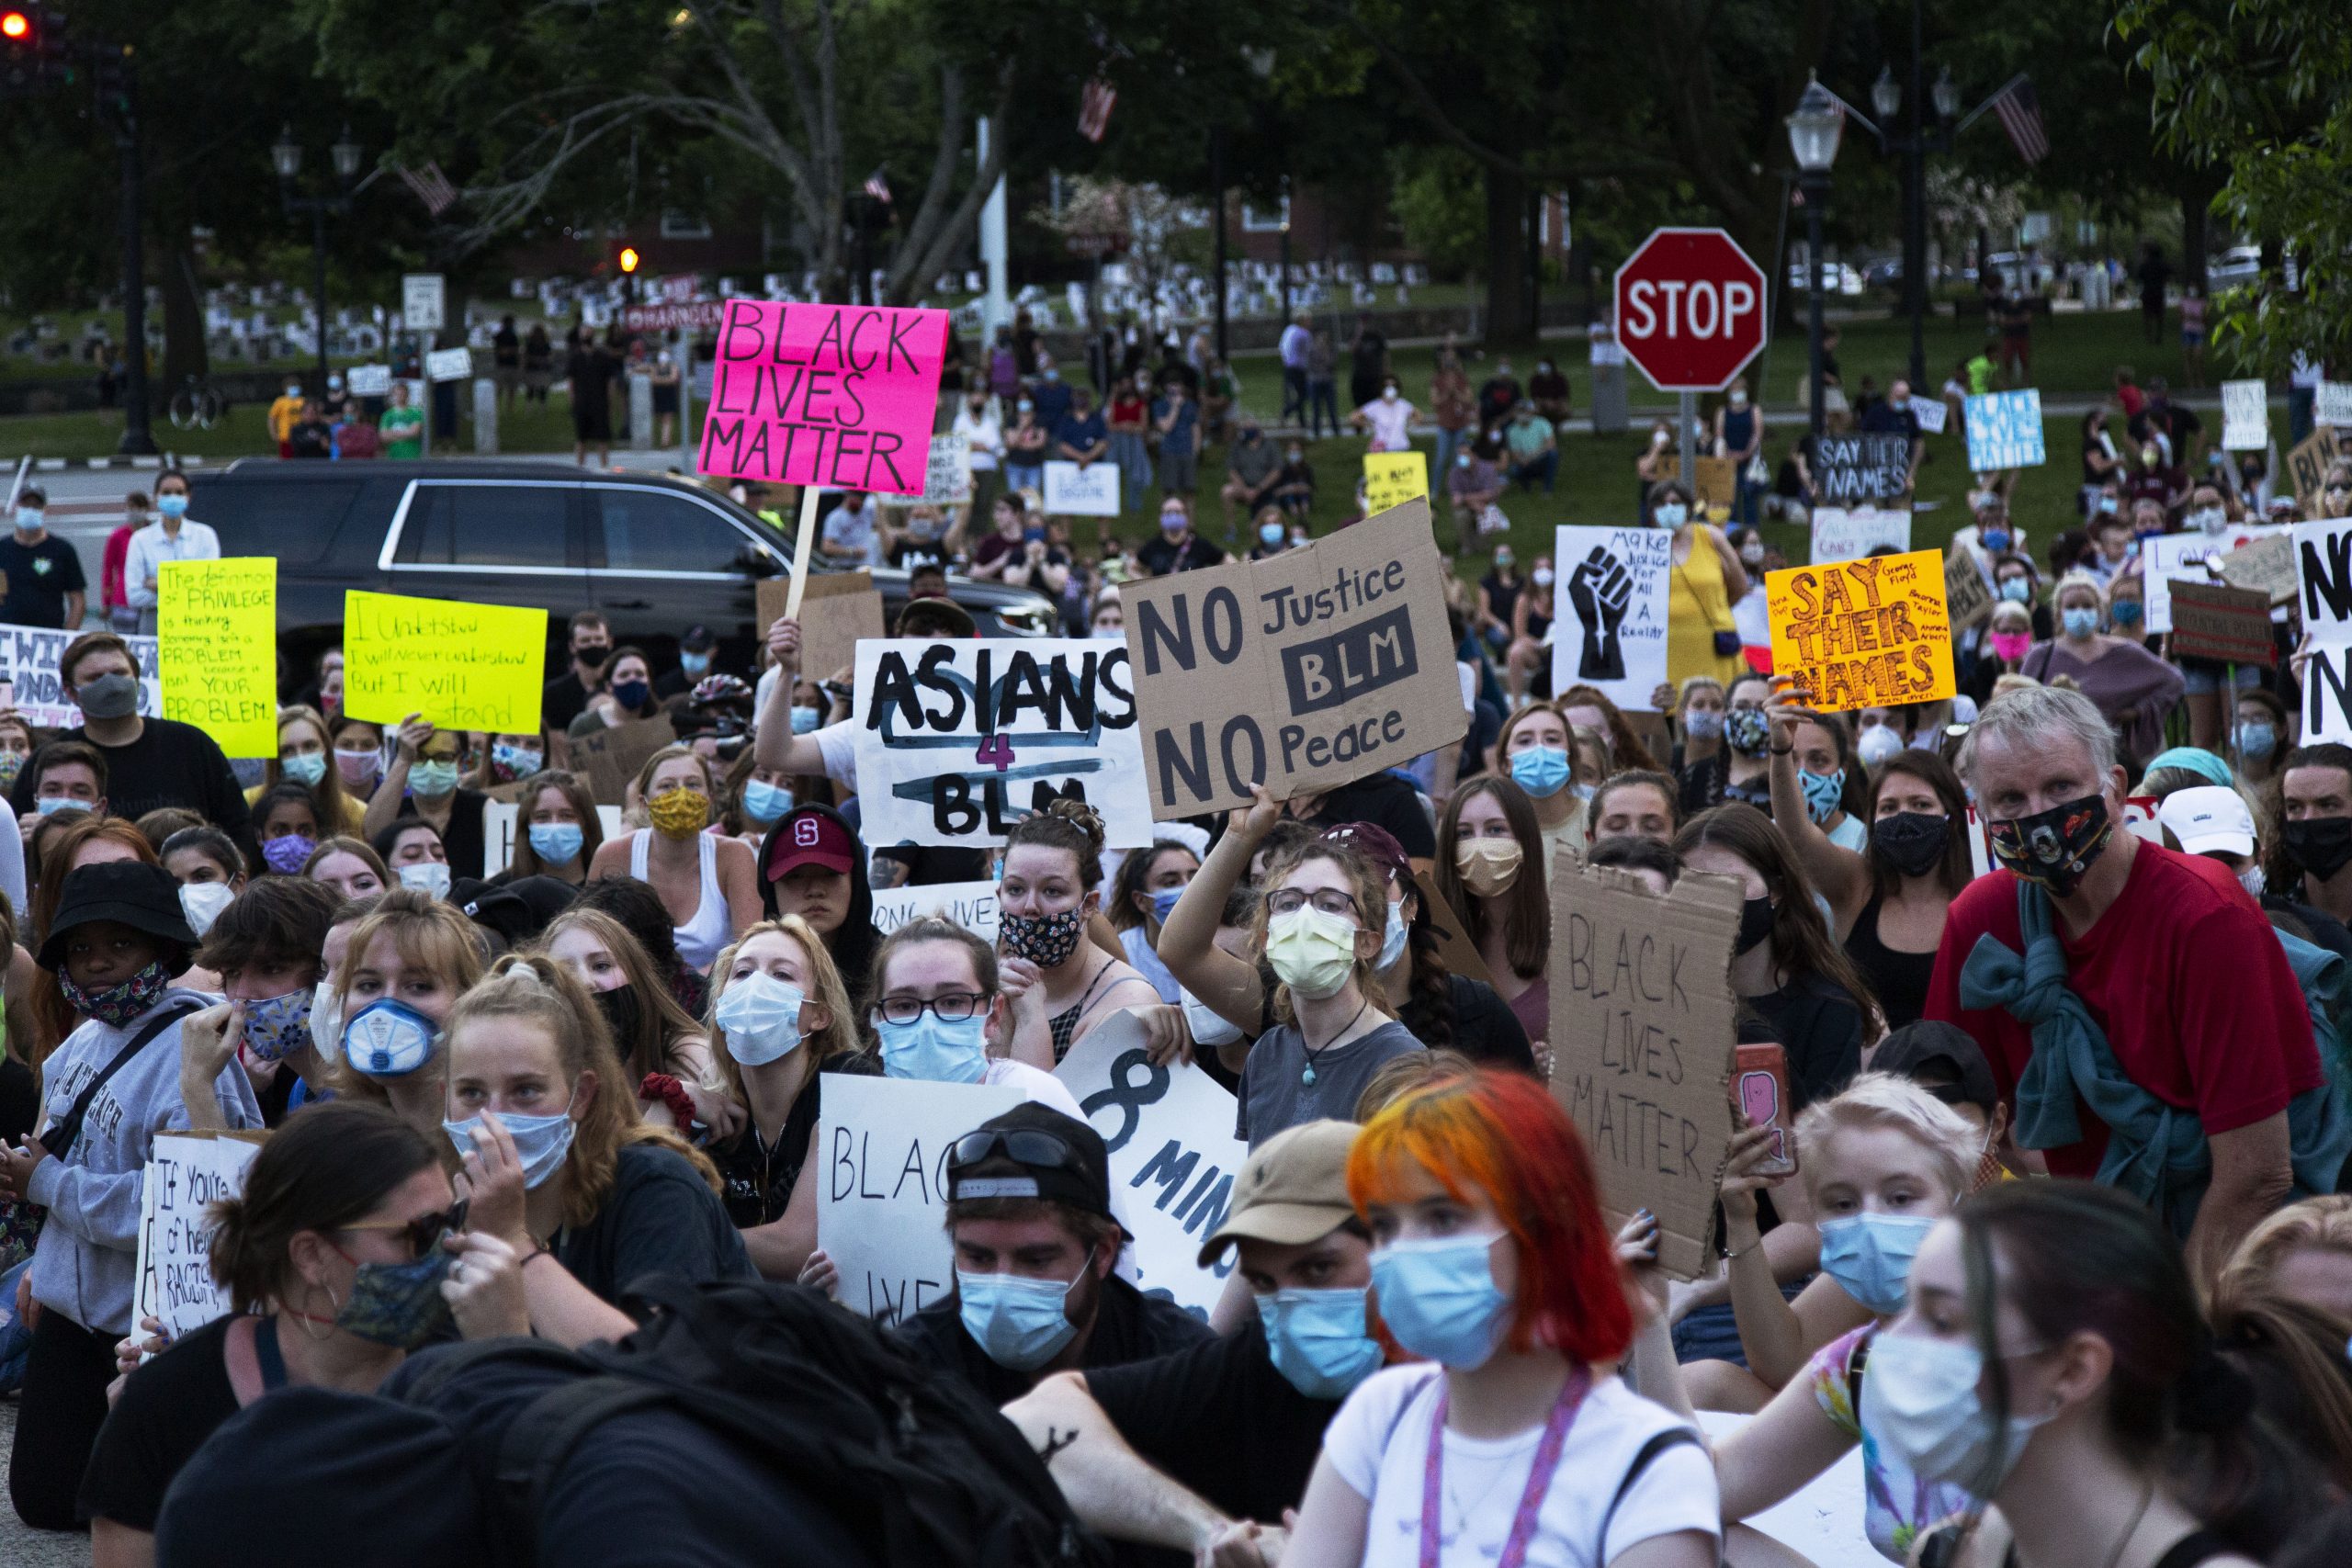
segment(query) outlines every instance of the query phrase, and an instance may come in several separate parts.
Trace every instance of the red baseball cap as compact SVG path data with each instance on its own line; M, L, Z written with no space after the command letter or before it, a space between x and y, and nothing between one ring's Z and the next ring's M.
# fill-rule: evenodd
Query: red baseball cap
M799 865L814 863L838 874L850 874L857 858L857 842L839 818L820 810L800 809L786 813L767 839L764 874L769 882L778 881Z
M1321 835L1323 840L1348 845L1361 853L1374 865L1385 871L1409 891L1415 884L1411 863L1399 843L1386 829L1375 824L1359 821L1338 824L1329 829Z

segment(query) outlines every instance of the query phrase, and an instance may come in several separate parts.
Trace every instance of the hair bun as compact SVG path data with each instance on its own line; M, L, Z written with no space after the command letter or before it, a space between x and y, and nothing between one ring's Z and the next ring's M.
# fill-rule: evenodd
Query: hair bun
M1105 844L1106 831L1102 817L1084 800L1065 797L1053 800L1047 807L1048 815L1058 817L1068 821L1086 835L1093 852L1099 853Z

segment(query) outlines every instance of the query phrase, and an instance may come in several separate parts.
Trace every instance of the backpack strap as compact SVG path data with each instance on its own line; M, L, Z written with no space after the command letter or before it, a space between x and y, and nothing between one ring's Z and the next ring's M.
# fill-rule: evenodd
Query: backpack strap
M1595 1539L1595 1562L1604 1562L1607 1542L1616 1512L1634 1485L1661 1453L1683 1446L1701 1446L1697 1435L1688 1427L1677 1427L1653 1434L1636 1452L1605 1511Z
M432 1353L409 1364L424 1368L407 1380L399 1394L403 1403L422 1405L433 1404L441 1391L476 1367L488 1361L522 1359L576 1373L583 1364L574 1353L530 1336L517 1336L458 1343L435 1348Z
M91 1104L100 1089L170 1025L202 1009L202 1003L183 1001L158 1012L125 1043L114 1057L102 1067L84 1088L67 1112L40 1135L47 1154L63 1161L77 1139Z
M635 1409L670 1402L673 1392L660 1384L613 1375L601 1375L564 1383L537 1395L511 1419L500 1445L493 1476L506 1517L516 1526L512 1541L536 1548L537 1521L545 1517L547 1497L580 1440L604 1422Z

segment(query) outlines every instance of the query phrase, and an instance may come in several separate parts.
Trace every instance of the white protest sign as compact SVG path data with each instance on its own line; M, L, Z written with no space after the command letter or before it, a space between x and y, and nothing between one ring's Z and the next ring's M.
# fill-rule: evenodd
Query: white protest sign
M1555 625L1552 651L1553 690L1561 693L1577 684L1594 685L1622 709L1650 711L1656 688L1666 681L1672 562L1671 530L1562 525L1555 529Z
M493 876L512 866L515 846L525 829L520 821L521 810L519 802L491 799L483 805L484 877ZM608 840L620 836L626 829L620 806L601 804L597 808L604 837Z
M1015 1088L835 1074L824 1080L819 1136L818 1242L837 1269L836 1300L859 1314L890 1325L949 1296L955 1286L952 1247L944 1228L946 1156L954 1140L1024 1101Z
M1049 461L1044 465L1043 510L1049 514L1116 517L1120 511L1119 473L1116 464L1102 460L1085 466L1065 461Z
M402 281L402 314L404 322L408 330L421 332L440 330L445 324L446 290L443 275L404 275Z
M1084 799L1103 816L1110 847L1136 847L1152 840L1150 803L1143 786L1143 762L1126 646L1096 639L868 639L858 642L854 671L857 780L866 844L980 846L1001 842L1012 823L1063 796Z
M472 374L470 349L461 346L435 351L426 355L425 367L428 378L435 383L464 379Z
M968 438L952 434L933 435L928 457L922 503L937 506L960 505L971 499L971 452Z
M2314 423L2343 430L2352 430L2352 382L2322 381L2315 391Z
M2292 530L2300 587L2299 606L2311 646L2309 663L2303 673L2304 743L2352 742L2352 519L2332 519L2297 525Z
M153 1315L162 1325L166 1337L175 1340L231 1311L229 1294L214 1280L208 1265L211 1222L206 1209L213 1201L241 1195L245 1171L258 1151L258 1143L243 1137L161 1133L153 1140L152 1156L145 1166L138 1240L134 1318Z
M0 682L7 682L13 692L13 706L28 724L40 728L69 728L83 724L82 711L64 694L59 676L59 660L63 649L82 633L0 623ZM141 669L139 712L144 717L161 717L163 713L158 639L151 635L124 637Z
M1963 415L1970 468L1982 473L2044 464L2046 456L2039 390L2027 389L1968 397L1964 401Z
M934 915L978 935L993 945L997 940L1000 908L997 885L988 880L872 890L872 924L886 937L911 920Z
M1235 1136L1236 1098L1195 1064L1150 1065L1145 1029L1132 1012L1121 1012L1103 1021L1074 1047L1055 1071L1106 1144L1111 1190L1126 1198L1123 1221L1134 1234L1135 1283L1148 1294L1163 1295L1203 1317L1214 1307L1235 1264L1231 1252L1213 1269L1197 1265L1198 1248L1224 1220L1249 1147Z
M2264 450L2269 442L2267 383L2257 378L2223 381L2221 388L2223 410L2223 431L2221 444L2225 450Z
M1919 430L1924 434L1943 434L1946 428L1949 407L1941 399L1914 395L1909 400L1907 406Z
M1908 505L1884 508L1865 506L1848 508L1815 507L1811 514L1812 541L1811 564L1821 565L1861 558L1881 546L1891 546L1898 554L1911 550L1912 513Z
M2283 526L2234 525L2218 534L2197 533L2154 536L2141 540L2146 632L2153 635L2172 631L2170 583L2177 581L2211 581L2204 564L2209 558L2225 555L2246 543L2287 533Z
M384 365L353 366L347 373L347 387L352 395L359 397L389 397L391 382L390 367Z

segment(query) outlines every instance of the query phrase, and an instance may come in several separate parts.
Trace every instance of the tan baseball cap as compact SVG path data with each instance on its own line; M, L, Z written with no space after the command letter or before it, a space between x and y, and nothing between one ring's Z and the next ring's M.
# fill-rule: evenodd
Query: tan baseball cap
M1359 1128L1354 1122L1325 1120L1299 1124L1274 1135L1251 1153L1239 1174L1225 1223L1206 1238L1198 1256L1202 1268L1215 1264L1233 1244L1245 1237L1294 1247L1318 1240L1355 1215L1346 1187L1346 1164Z

